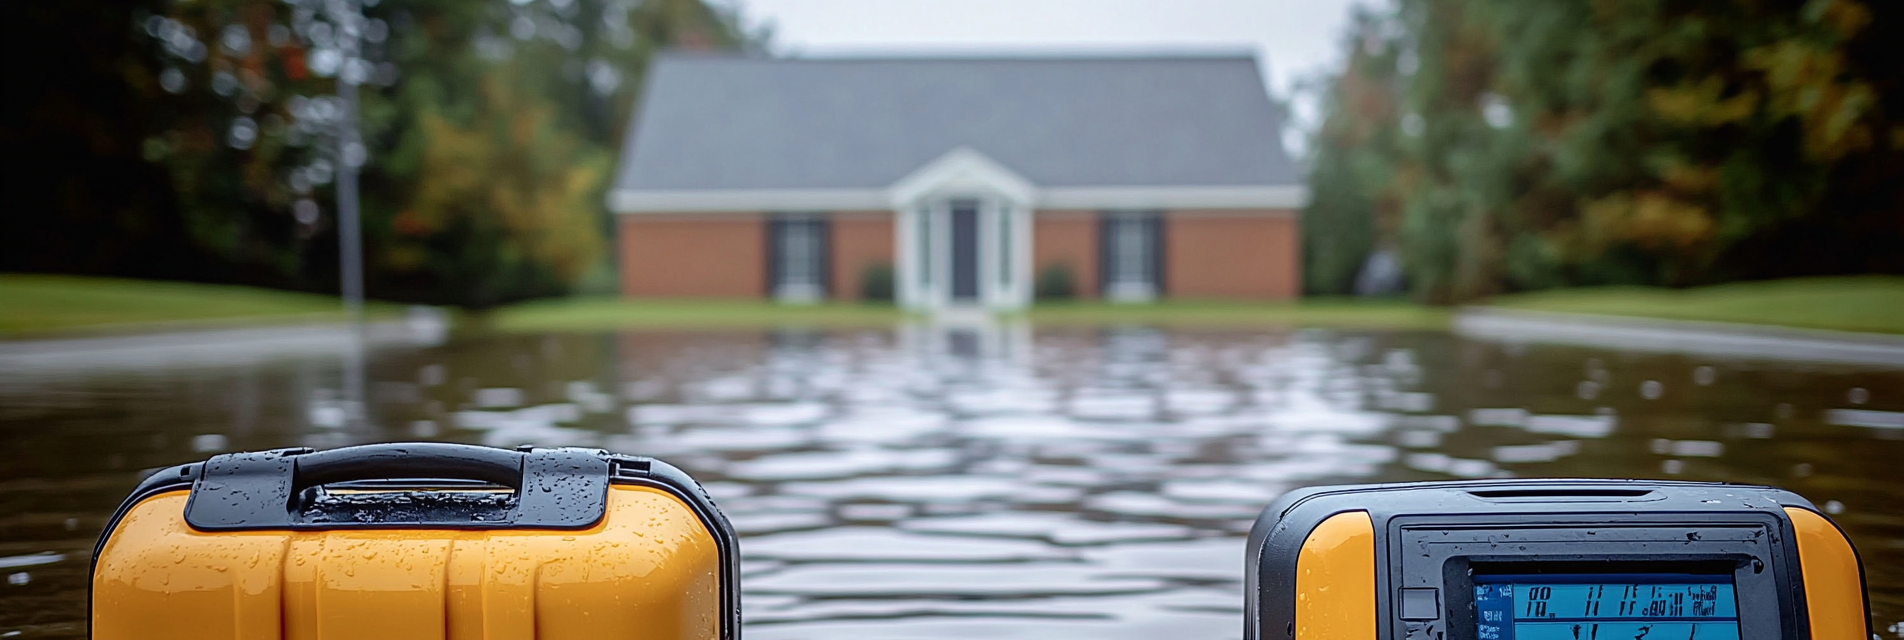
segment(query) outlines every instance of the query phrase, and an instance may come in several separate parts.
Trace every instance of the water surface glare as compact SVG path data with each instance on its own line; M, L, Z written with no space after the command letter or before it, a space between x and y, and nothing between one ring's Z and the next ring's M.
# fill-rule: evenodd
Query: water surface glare
M85 366L0 370L0 574L0 632L13 637L85 637L87 558L112 509L146 470L230 451L424 438L498 445L591 446L664 458L701 479L742 534L746 638L1235 638L1241 636L1243 537L1259 510L1286 489L1320 483L1543 476L1646 477L1772 484L1792 489L1821 505L1850 533L1866 564L1876 633L1904 635L1904 494L1904 370L1491 343L1435 332L1156 329L1139 327L1040 329L1009 327L562 334L469 338L429 348L384 348L369 359L371 433L346 431L335 360L313 355L116 365L96 357Z

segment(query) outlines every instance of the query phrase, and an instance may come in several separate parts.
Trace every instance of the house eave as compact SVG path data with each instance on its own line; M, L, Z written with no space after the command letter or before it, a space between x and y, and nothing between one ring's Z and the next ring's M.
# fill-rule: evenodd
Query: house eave
M705 190L647 190L624 189L611 192L608 205L611 211L618 214L684 213L699 212L828 211L853 210L889 210L890 206L885 189L727 189Z
M1300 209L1308 204L1309 192L1305 185L1215 186L1121 186L1055 187L1042 190L1037 199L1038 207L1049 209Z
M857 211L890 210L900 194L886 188L859 189L747 189L667 190L621 189L609 193L608 206L614 213L628 215L667 213L797 211ZM1040 209L1298 209L1308 205L1309 193L1305 184L1282 185L1214 186L1105 186L1040 188L1029 194L1033 206Z

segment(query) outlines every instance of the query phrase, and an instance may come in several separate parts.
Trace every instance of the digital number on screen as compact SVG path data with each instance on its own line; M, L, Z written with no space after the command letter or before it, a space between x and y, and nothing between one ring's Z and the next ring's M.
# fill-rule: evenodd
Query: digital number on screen
M1475 576L1475 600L1478 640L1740 640L1735 588L1728 577L1642 575L1542 576Z

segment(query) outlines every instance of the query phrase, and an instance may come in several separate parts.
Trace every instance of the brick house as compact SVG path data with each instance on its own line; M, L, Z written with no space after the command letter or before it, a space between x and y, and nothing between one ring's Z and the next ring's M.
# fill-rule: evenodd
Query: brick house
M1280 116L1269 100L1254 59L1246 56L798 59L669 55L656 60L625 145L608 204L618 218L620 272L624 295L654 297L770 297L786 301L857 298L868 269L893 268L895 298L910 309L969 306L1009 309L1029 304L1038 275L1056 267L1067 270L1078 296L1123 301L1175 298L1277 299L1299 294L1297 211L1308 198L1299 171L1280 146Z

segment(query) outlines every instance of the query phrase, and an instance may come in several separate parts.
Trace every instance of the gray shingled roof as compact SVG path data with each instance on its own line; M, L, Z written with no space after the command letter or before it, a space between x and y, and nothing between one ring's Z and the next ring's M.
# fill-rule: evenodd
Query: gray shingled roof
M622 190L844 188L882 188L959 146L970 146L1042 186L1128 186L1284 185L1300 183L1299 171L1280 146L1280 118L1267 97L1254 59L1246 56L1203 57L777 59L669 55L657 58L624 149L615 187Z

